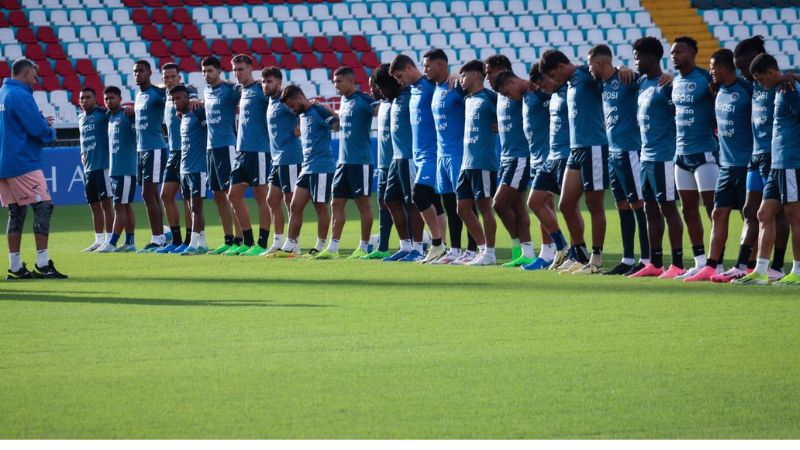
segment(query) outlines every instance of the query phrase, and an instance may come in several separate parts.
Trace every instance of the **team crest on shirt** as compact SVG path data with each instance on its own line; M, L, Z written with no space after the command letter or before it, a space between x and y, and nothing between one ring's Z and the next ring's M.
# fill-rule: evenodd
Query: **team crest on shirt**
M689 82L687 85L687 89L690 90L695 90L696 88L696 83L694 82Z
M620 85L619 81L615 79L615 80L612 81L611 86L610 86L612 90L616 90L619 89Z
M739 94L736 92L735 92L731 94L731 100L733 101L737 101L739 97Z

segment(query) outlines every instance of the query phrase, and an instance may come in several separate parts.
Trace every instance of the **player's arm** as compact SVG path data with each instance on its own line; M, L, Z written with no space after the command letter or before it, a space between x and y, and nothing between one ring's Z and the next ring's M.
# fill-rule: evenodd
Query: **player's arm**
M671 84L674 79L674 75L670 73L662 73L662 74L659 78L658 86L666 86Z
M41 140L42 143L53 142L56 138L56 130L51 126L54 122L54 117L48 117L45 118L39 110L32 96L23 96L15 107L11 109L16 115L28 134Z
M327 125L334 131L338 131L339 127L339 117L337 113L336 115L332 109L324 107L320 109L320 114Z
M200 100L197 89L190 85L186 87L189 92L189 110L191 111L195 110L199 108L204 108L204 104L202 100Z
M623 85L627 85L633 83L638 77L637 73L631 69L623 65L617 67L618 75L620 80Z

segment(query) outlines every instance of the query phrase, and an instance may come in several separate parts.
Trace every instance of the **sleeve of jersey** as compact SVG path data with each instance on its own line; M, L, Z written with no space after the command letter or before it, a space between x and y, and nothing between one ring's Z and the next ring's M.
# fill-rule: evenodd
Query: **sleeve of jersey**
M22 96L15 96L19 98L17 105L13 110L18 117L20 122L30 136L37 138L43 143L48 143L54 141L56 137L55 129L50 127L45 119L40 112L32 96L28 95Z
M189 98L193 100L197 100L199 97L197 89L194 86L190 85L186 87L189 93Z
M323 107L318 107L317 111L328 127L332 127L336 125L340 120L328 110Z
M784 96L785 99L790 106L798 115L798 121L800 121L800 92L797 91L800 90L800 83L794 81L795 90L786 92Z
M154 86L159 95L158 96L157 102L153 102L158 106L161 108L165 107L166 97L167 93L167 89L164 87L156 87Z

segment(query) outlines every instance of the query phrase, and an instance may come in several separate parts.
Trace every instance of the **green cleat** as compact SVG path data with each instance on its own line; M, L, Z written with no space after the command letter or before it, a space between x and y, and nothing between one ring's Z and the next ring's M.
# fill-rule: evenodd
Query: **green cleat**
M364 256L360 259L369 260L382 260L391 256L393 254L389 251L385 251L373 250L373 251L365 256Z
M521 257L522 255L522 250L521 246L519 247L512 247L512 252L511 261L515 261Z
M254 245L248 249L244 252L239 255L242 256L259 256L265 252L266 252L266 249L258 245Z
M232 246L227 244L224 244L220 246L213 250L208 252L208 254L213 255L220 255L224 253L229 250Z
M741 285L769 285L769 279L766 274L761 274L755 271L754 271L749 274L741 278L731 281L732 284Z
M314 255L313 259L318 260L328 260L341 258L338 252L329 252L328 250L324 250L315 256Z
M351 255L346 258L346 259L353 260L358 259L362 259L368 256L368 253L360 248L357 248Z
M241 245L237 246L235 245L230 248L230 249L223 253L223 256L238 256L248 251L252 247L249 247L245 245Z
M779 280L773 283L774 285L783 286L800 286L800 276L793 273L789 273L789 274L785 276Z
M530 264L537 258L527 258L523 256L519 256L518 258L506 263L502 264L502 267L507 268L514 268L529 264Z

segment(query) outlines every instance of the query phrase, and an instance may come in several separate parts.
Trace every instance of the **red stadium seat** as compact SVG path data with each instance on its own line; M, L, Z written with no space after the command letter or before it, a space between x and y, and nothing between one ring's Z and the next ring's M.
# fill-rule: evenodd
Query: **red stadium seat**
M6 16L1 10L0 12L0 28L5 28L10 26L10 24L7 17Z
M161 40L161 36L157 27L154 25L147 24L149 25L143 25L141 31L141 37L145 40L150 41L154 41Z
M314 53L306 53L302 54L300 64L302 68L307 69L311 69L319 67L320 64L319 61Z
M45 54L48 58L55 59L66 59L67 56L63 48L60 44L47 44Z
M91 87L97 92L102 92L103 88L103 84L101 78L96 74L90 75L85 76L83 84L86 86Z
M26 46L25 53L25 57L29 59L36 60L42 60L46 59L45 54L41 46L37 44L31 44Z
M222 57L228 57L232 55L232 52L226 40L221 39L217 39L212 42L211 48L211 52L216 55Z
M283 4L284 2L284 0L267 0L267 3L270 4L276 5L277 4Z
M244 0L228 0L226 5L235 6L243 5L245 2Z
M62 76L71 75L75 74L75 71L70 61L66 60L59 60L55 62L55 73Z
M361 67L361 63L357 56L353 51L342 53L341 58L341 65L348 66L352 68Z
M183 8L175 8L172 13L172 19L175 23L186 24L191 24L192 20L187 9Z
M57 76L52 75L50 76L41 77L40 86L42 90L49 91L57 90L61 88L61 85Z
M175 25L170 24L168 25L163 25L161 29L161 35L164 39L172 41L184 40L183 39L180 32Z
M264 0L246 0L245 2L250 5L260 5L264 3ZM267 3L269 3L268 1Z
M141 9L134 9L131 14L131 18L134 23L138 25L142 25L151 24L152 22L148 14L147 10L139 8Z
M272 53L266 40L262 38L254 38L251 43L251 48L253 53L261 55L268 55Z
M183 6L185 2L182 0L165 0L163 5L170 7L179 7Z
M280 66L285 69L289 70L296 69L300 68L300 66L295 55L293 54L285 54L281 56L280 62Z
M222 70L228 72L233 70L231 59L232 58L224 57L219 59L221 64Z
M186 24L182 26L181 35L187 40L202 40L203 38L195 24Z
M39 27L36 34L37 38L40 42L49 43L55 43L59 41L54 31L51 27Z
M206 3L202 0L185 0L185 4L188 6L204 6L205 4Z
M156 67L160 68L164 66L165 64L170 63L175 63L175 59L170 57L163 57L158 59L158 66Z
M9 65L6 61L0 61L0 79L5 78L11 77L11 73Z
M78 59L75 64L75 69L78 74L83 75L96 75L97 72L93 65L92 61L88 59Z
M321 66L330 69L337 69L340 65L339 59L335 53L323 53L321 60Z
M165 25L171 23L171 20L168 13L166 9L161 8L157 8L152 10L151 17L153 22L157 24Z
M293 37L291 44L291 50L297 53L308 53L312 52L312 50L307 39L303 37Z
M126 7L133 8L140 8L144 6L143 0L124 0L124 4Z
M181 71L186 72L197 72L201 70L201 69L195 57L184 57L180 59L179 67Z
M2 2L0 2L0 7L1 5L3 9L12 10L18 10L22 9L20 2L17 0L2 0Z
M51 76L56 74L53 69L49 61L45 60L46 61L41 61L38 65L39 68L38 73L39 77ZM69 64L66 60L60 60L62 61L57 61L57 65L60 62L65 62Z
M30 28L24 27L26 28L19 28L16 33L16 38L20 43L25 44L34 44L38 42L38 40L34 34L33 30Z
M332 38L331 43L332 49L337 52L344 52L351 51L351 47L348 43L346 38L342 36L336 36Z
M151 55L159 58L164 57L168 57L172 54L164 42L160 40L155 41L151 41L149 51Z
M282 54L286 54L290 52L288 45L285 39L280 37L276 37L271 39L270 44L270 48L273 53Z
M364 69L360 67L354 67L353 70L354 72L354 76L356 83L364 84L368 84L369 77L368 76L365 69Z
M194 55L201 57L211 56L211 52L207 44L204 40L197 40L192 42L191 46L191 50Z
M144 5L150 7L159 7L163 6L163 1L161 0L144 0Z
M184 57L191 56L191 52L185 41L180 40L178 41L172 41L170 46L170 50L172 55L180 57Z
M278 63L277 59L274 55L270 54L266 54L261 58L260 63L260 64L262 68L269 67L278 66Z
M374 52L368 51L370 52L363 52L361 55L361 63L364 67L375 68L380 66L380 62L377 56Z
M371 47L364 36L353 36L350 41L350 46L354 51L360 52L371 51Z
M29 25L28 19L23 11L10 11L8 18L10 24L15 27L28 27Z
M231 43L231 49L234 54L247 54L251 53L251 52L246 40L242 39L234 39Z
M332 50L329 42L327 38L318 36L312 39L312 48L315 52L324 53L331 52Z
M62 85L65 90L77 90L81 88L82 84L80 78L76 75L70 75L62 77Z

